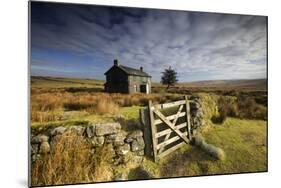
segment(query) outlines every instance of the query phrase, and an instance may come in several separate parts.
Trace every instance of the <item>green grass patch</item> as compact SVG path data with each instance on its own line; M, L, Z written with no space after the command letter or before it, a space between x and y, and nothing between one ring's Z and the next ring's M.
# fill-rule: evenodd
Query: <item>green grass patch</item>
M67 127L75 125L86 126L90 124L90 122L85 120L66 120L64 121L56 121L44 123L32 123L31 126L31 130L32 134L37 135L37 134L46 132L46 130L57 127L62 126Z
M126 120L133 119L139 119L139 110L144 107L138 106L132 106L130 107L122 107L120 110L120 114L124 116Z
M43 127L51 127L64 126L81 125L88 125L89 121L83 120L68 120L64 121L56 121L44 123L32 123L31 128L33 129L37 129Z
M211 129L203 134L207 142L223 149L226 155L226 159L222 161L217 160L199 148L194 146L188 145L182 148L173 154L162 159L159 164L160 172L160 177L192 176L200 175L221 174L248 172L254 172L267 171L267 147L266 142L267 122L258 120L244 120L233 118L229 118L221 125L214 125Z
M87 125L91 123L105 123L112 122L116 121L116 115L112 115L108 114L102 115L92 113L88 113L83 111L67 111L65 112L61 111L60 113L64 115L64 120L53 121L47 122L32 122L31 127L32 129L39 130L43 130L49 128L61 126L82 125ZM133 106L131 107L122 107L120 110L120 115L124 116L125 120L133 120L131 119L138 120L139 118L139 110L143 107L137 106Z

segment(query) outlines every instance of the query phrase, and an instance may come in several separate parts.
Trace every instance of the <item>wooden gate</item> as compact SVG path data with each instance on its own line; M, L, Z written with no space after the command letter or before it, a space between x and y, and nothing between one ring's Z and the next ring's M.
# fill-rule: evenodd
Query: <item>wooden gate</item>
M146 155L153 157L154 161L156 161L181 147L181 146L190 142L191 138L190 113L190 108L189 101L185 95L185 99L169 103L153 105L150 100L147 108L140 110L140 114L141 120L144 126L144 138L146 146L145 151Z

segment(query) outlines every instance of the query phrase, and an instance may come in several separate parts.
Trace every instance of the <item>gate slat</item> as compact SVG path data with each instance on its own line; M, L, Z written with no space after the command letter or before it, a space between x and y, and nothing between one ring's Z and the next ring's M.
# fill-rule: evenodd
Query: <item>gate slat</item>
M160 149L180 139L182 139L178 136L175 136L161 143L156 146L156 149ZM160 150L159 152L161 152Z
M156 148L159 149L168 145L182 138L178 136L175 136L157 145ZM187 132L186 131L182 133L183 136L187 136Z
M170 116L164 117L168 120L171 120L175 119L177 114L175 114ZM164 122L160 119L156 119L158 120L154 120L154 125L157 125L162 123ZM186 112L181 112L178 117L178 118L182 117L186 115Z
M187 102L185 100L181 100L179 101L173 102L162 104L157 104L152 107L152 110L156 109L160 109L169 108L180 105L184 104Z
M168 129L162 131L155 134L155 137L158 138L165 135L170 133L173 132L170 128L166 128ZM176 126L175 125L175 129L180 129L185 127L186 125L186 123L181 123L183 124L180 124Z
M158 155L159 158L161 158L167 155L176 150L185 144L187 143L184 142L182 142L166 150Z

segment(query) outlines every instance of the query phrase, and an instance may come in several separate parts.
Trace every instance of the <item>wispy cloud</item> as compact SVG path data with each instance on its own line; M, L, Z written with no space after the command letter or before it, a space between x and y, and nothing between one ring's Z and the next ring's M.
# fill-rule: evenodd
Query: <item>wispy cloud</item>
M89 76L89 73L83 75L83 70L88 73L91 69L101 71L91 76L103 79L103 74L112 64L113 58L118 58L121 64L136 67L143 66L146 71L151 74L154 80L159 80L163 69L172 66L178 71L180 76L179 80L184 81L208 79L221 79L266 78L266 17L190 12L141 9L75 5L39 3L32 2L32 17L31 21L32 31L32 63L38 67L31 72L35 72L42 65L38 64L38 60L45 61L44 66L48 66L65 76L64 69L75 70L79 68L81 77ZM48 74L48 70L39 72Z

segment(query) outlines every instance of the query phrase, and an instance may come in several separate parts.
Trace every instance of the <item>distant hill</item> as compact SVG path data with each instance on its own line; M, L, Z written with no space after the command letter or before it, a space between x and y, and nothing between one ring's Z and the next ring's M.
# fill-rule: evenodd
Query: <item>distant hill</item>
M253 79L249 80L243 79L245 80L240 79L242 80L211 80L201 81L189 82L179 83L178 86L191 87L205 87L224 88L247 88L266 89L267 87L267 79Z
M101 80L90 79L76 78L70 78L52 77L47 77L35 76L31 76L31 86L34 87L50 87L54 88L65 87L86 87L90 88L97 87L103 88L103 85L105 81Z

